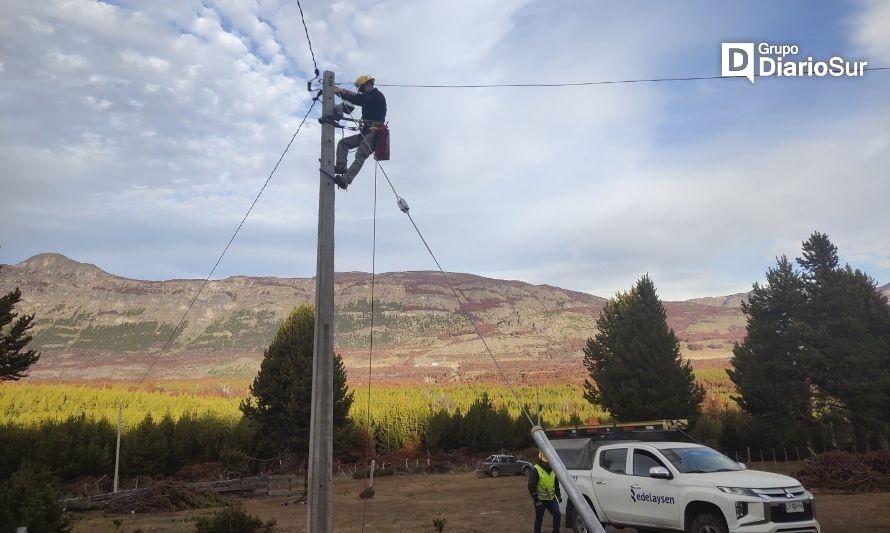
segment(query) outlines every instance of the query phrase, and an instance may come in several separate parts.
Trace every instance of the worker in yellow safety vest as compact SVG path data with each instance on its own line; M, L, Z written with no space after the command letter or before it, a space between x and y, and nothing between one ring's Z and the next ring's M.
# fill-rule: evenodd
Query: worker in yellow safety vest
M534 533L541 533L545 509L551 513L553 520L553 533L559 533L560 529L561 515L559 504L562 500L559 483L554 472L543 453L539 452L539 461L528 474L528 489L534 502L535 512Z

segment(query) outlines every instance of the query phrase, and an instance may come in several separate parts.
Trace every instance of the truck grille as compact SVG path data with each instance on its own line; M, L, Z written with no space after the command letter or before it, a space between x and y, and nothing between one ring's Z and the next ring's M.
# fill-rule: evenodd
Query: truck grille
M803 486L799 486L784 488L758 489L751 489L757 494L766 499L777 500L786 500L789 498L789 494L794 498L800 498L804 496L806 491Z

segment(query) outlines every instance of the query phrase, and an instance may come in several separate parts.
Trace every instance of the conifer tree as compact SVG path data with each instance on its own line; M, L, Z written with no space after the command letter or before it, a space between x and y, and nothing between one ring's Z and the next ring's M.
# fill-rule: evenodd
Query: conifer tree
M787 257L778 258L776 267L768 270L765 285L754 284L753 290L741 308L747 319L747 334L743 342L734 346L729 377L735 384L739 394L733 398L743 410L751 415L759 441L774 445L804 443L812 418L812 407L810 386L801 361L803 348L800 330L797 325L804 315L806 302L802 280Z
M850 420L854 433L854 446L861 451L869 447L869 439L874 444L886 443L890 421L887 409L890 404L890 331L890 307L885 296L880 293L875 282L868 275L847 265L840 267L837 248L825 234L816 232L803 245L803 254L797 261L803 270L802 277L807 299L801 330L806 348L802 360L807 374L816 391L816 398L821 405L837 409Z
M72 530L59 495L53 486L49 471L26 464L8 479L0 481L0 531L15 531L24 526L28 531L41 532L67 532Z
M247 418L257 423L264 438L272 442L279 451L286 451L301 459L308 455L310 422L311 417L312 365L315 320L313 306L301 305L294 309L282 325L265 353L261 368L250 389L251 397L241 402L240 409ZM355 432L348 417L349 409L353 401L353 393L348 390L346 383L346 371L341 357L335 354L334 377L334 450L342 450L353 442Z
M705 391L695 380L691 365L681 359L677 337L667 324L664 306L658 298L653 281L646 275L628 292L618 294L607 302L597 324L597 333L594 338L588 339L584 352L584 363L590 376L584 383L585 397L589 402L604 406L619 420L626 421L696 416Z
M0 381L15 381L25 377L27 369L39 359L40 354L34 351L24 349L33 338L28 333L32 326L34 315L26 315L18 316L14 309L21 299L21 291L18 288L0 298Z

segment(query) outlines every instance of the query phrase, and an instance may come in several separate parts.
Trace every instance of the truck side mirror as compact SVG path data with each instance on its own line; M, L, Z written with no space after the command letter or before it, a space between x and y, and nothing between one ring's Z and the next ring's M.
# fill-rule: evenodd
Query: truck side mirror
M739 467L743 470L746 470L747 468L746 464L741 462L738 463Z
M665 467L661 466L651 467L649 470L649 476L653 478L660 479L671 479L672 476L669 470Z

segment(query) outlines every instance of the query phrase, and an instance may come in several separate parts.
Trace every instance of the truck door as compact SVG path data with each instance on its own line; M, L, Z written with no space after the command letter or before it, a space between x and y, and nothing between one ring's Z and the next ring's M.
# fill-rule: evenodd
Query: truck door
M626 521L630 515L628 512L629 500L627 491L629 482L627 473L628 463L628 448L602 449L597 451L597 459L593 468L592 477L594 493L606 520L622 523Z
M677 495L677 485L674 471L660 458L647 449L634 448L632 459L632 475L628 477L629 481L628 494L630 507L634 516L630 523L658 526L675 526L678 522L680 513ZM671 473L672 479L659 479L650 476L650 469L656 467L664 467Z

